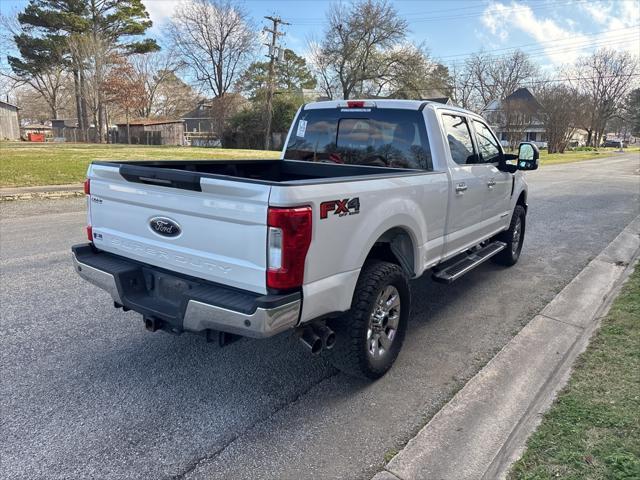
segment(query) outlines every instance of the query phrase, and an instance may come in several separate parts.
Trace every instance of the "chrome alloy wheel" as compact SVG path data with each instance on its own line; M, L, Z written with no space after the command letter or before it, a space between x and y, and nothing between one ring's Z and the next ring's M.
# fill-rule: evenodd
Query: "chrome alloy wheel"
M378 358L384 355L390 348L396 335L400 318L400 312L401 304L399 292L393 285L388 285L379 294L370 317L367 333L367 345L369 353L373 358Z
M512 251L513 255L517 255L520 245L522 229L522 221L520 217L518 217L514 226L513 230L511 246Z

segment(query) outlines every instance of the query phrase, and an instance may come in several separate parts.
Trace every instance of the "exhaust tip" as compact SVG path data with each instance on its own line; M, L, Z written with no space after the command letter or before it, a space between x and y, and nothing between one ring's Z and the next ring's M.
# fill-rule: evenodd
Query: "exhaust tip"
M318 355L321 351L323 347L323 341L309 326L303 330L302 335L300 338L301 342L308 348L313 355Z
M317 327L315 331L319 335L321 339L323 344L323 348L328 350L332 348L335 344L336 340L336 335L334 331L325 325L320 325L322 326Z
M313 355L317 355L321 352L322 348L322 342L319 338L317 341L315 341L311 347L311 352Z
M324 340L324 348L329 349L333 348L335 344L336 340L336 336L334 332L332 331Z

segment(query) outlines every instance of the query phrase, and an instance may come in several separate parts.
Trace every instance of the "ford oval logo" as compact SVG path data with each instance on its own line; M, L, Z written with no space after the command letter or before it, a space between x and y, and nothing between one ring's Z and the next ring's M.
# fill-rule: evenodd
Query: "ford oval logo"
M166 237L175 237L181 234L181 227L174 221L168 218L164 217L153 217L149 222L150 227L153 232Z

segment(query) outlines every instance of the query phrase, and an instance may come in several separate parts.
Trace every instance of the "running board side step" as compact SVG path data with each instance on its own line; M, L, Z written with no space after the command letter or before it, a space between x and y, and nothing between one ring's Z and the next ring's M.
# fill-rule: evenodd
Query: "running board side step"
M447 284L451 283L473 269L503 250L507 245L503 242L495 241L479 249L469 252L462 258L440 269L434 271L432 277L434 281Z

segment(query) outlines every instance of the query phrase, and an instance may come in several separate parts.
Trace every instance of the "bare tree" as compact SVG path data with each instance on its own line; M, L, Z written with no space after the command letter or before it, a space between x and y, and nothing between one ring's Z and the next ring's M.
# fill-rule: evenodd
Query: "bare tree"
M158 118L176 118L192 110L200 98L200 96L191 86L186 83L173 72L169 75L163 75L163 80L157 84L157 88L154 95L151 112L150 116ZM149 108L146 103L144 108Z
M314 73L318 79L318 87L327 98L332 99L337 98L340 90L340 86L334 73L331 67L331 59L324 55L321 45L313 41L309 43L310 57L310 64Z
M527 55L521 51L517 50L512 53L500 57L491 63L488 70L491 86L490 90L493 94L495 98L503 98L512 93L527 82L533 80L538 74L538 69L529 59Z
M204 85L216 97L222 97L232 86L243 69L247 64L256 48L257 39L254 26L250 22L248 15L244 10L230 0L193 0L180 3L168 27L168 34L176 51L182 58L193 74L196 81Z
M567 146L576 128L578 120L578 93L576 89L566 84L560 84L552 82L541 83L541 85L536 92L536 97L541 105L539 116L544 126L547 138L548 153L563 153Z
M167 97L181 95L185 93L179 84L176 74L180 69L184 67L184 63L176 56L174 51L169 50L164 52L154 52L146 54L135 55L130 59L137 78L144 85L144 100L141 104L140 110L136 113L142 118L147 118L153 116L167 116L167 105L171 99ZM171 92L171 86L176 90Z
M135 71L130 62L125 58L119 57L114 65L105 77L103 87L103 91L106 102L113 105L118 108L124 113L126 121L127 143L131 144L130 127L130 119L131 113L139 110L144 100L144 87L138 79Z
M638 71L638 60L627 52L605 49L601 49L587 57L580 58L576 63L571 82L584 96L586 103L583 118L588 135L587 142L591 145L596 146L600 144L607 123L618 111L625 97L631 90L633 86L632 79Z
M451 71L453 82L453 97L456 104L463 108L471 110L478 110L476 109L473 101L475 92L475 79L471 72L467 68L454 65Z
M450 96L452 92L452 81L447 67L431 60L425 46L418 46L408 43L397 47L381 56L387 61L379 67L380 76L372 81L364 83L365 87L363 93L367 95L382 96L393 98L420 99L434 94Z
M20 121L27 123L45 123L53 118L50 106L43 95L28 84L15 86L12 91L13 100L20 108ZM73 85L71 77L67 75L60 94L57 99L56 112L59 118L73 118L75 114L75 104L73 96Z
M98 32L81 34L73 34L69 36L67 41L69 50L74 63L74 71L82 72L82 95L87 115L90 114L97 133L95 140L101 143L105 140L107 125L103 94L105 78L109 68L116 60L116 53L115 44L106 36ZM87 131L83 134L87 137ZM85 128L89 127L88 123Z
M517 50L501 56L495 56L481 51L468 58L462 66L456 68L454 72L455 94L456 100L461 106L480 112L491 100L502 100L519 88L535 78L538 74L538 70L525 53Z
M16 57L8 56L10 68L3 68L0 74L7 79L11 89L19 88L26 85L38 93L46 103L49 109L51 118L57 119L61 104L67 94L65 90L68 86L67 78L68 78L62 58L62 49L54 53L54 58L44 58L37 67ZM25 33L15 16L0 15L0 45L3 52L8 52L14 44L14 38L21 36Z
M349 99L353 93L365 90L365 83L384 77L398 60L393 54L393 48L397 46L405 39L408 29L407 22L399 16L392 4L386 0L360 0L347 7L342 4L334 4L328 15L329 26L314 56L316 70L320 71L321 87L327 92L334 93L335 85L339 85L343 99Z

